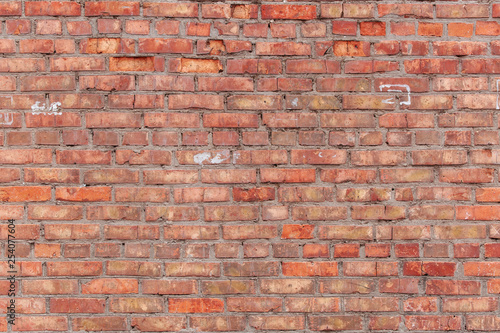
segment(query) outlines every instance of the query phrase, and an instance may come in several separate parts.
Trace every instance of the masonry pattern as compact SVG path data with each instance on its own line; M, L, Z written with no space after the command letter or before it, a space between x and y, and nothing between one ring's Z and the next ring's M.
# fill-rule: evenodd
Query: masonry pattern
M226 1L4 1L0 2L0 200L1 276L7 276L6 251L7 219L16 219L18 271L17 318L15 327L0 318L0 331L221 332L321 331L382 332L500 331L499 301L500 287L500 203L499 164L500 4L489 1ZM0 280L0 306L6 309L9 281Z

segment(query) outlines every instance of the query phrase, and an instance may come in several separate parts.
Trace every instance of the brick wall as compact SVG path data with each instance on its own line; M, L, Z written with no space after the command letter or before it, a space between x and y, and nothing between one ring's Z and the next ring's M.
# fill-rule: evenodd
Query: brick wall
M363 1L335 2L232 2L82 1L0 1L0 123L0 200L2 276L7 276L7 219L16 219L17 317L15 327L0 318L0 330L41 331L235 331L239 332L270 331L500 331L498 296L500 292L500 223L499 150L500 3ZM0 282L2 312L9 301L7 279Z

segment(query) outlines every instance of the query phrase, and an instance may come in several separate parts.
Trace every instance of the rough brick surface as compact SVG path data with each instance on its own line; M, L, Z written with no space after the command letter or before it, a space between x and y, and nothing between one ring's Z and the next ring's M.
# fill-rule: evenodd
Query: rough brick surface
M493 1L234 1L13 1L0 1L0 200L1 276L7 276L7 219L16 219L17 318L15 327L0 317L0 331L220 332L315 331L383 332L500 331L500 243L499 127L500 93L500 4ZM0 303L4 312L9 301L7 281L2 281Z

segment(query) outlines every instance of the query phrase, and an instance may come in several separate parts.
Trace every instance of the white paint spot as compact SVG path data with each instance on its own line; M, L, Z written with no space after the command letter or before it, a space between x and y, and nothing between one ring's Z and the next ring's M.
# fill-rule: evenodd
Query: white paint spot
M205 161L210 161L210 163L215 164L219 164L223 162L229 158L230 154L228 150L226 150L219 153L215 153L217 154L213 157L212 158L212 153L208 152L200 153L193 156L193 158L194 162L202 166Z
M56 102L52 103L47 109L45 103L41 105L39 104L42 102L36 101L31 107L33 116L34 115L42 114L45 115L62 115L62 112L58 112L60 105L61 107L61 102Z
M296 98L292 100L291 104L295 107L299 106L298 105L298 98Z
M322 152L319 152L318 155L319 157L323 157L322 154Z
M390 92L402 92L406 91L407 95L407 100L403 101L400 101L399 105L410 105L411 103L411 95L410 97L411 91L409 85L405 84L386 84L378 86L381 92L384 88L388 89L385 91ZM395 103L394 98L390 98L382 101L384 103L390 104L394 104ZM390 89L394 87L399 89Z
M0 113L0 125L10 125L13 123L13 119L14 117L13 113Z
M211 159L211 163L215 164L219 164L223 162L229 158L229 151L226 150L221 153L217 153L216 156Z
M41 113L42 112L45 110L45 102L41 107L40 104L42 102L37 101L31 106L32 112L32 113L39 112Z
M211 154L208 152L204 152L206 153L201 153L194 155L193 160L194 158L194 162L200 165L202 165L204 161L208 160L210 158Z
M217 164L222 163L225 159L220 158L222 157L219 153L213 158L212 158L211 162Z

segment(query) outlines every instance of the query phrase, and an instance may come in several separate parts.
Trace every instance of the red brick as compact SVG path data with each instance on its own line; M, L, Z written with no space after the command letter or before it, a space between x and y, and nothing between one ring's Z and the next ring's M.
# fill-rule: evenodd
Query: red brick
M403 306L405 311L418 312L433 312L437 311L437 299L434 297L414 297L404 301Z
M164 59L159 57L111 57L109 60L109 67L110 71L164 71Z
M205 331L222 331L233 330L237 331L245 329L246 322L245 317L241 316L191 316L191 326L198 330ZM178 316L174 318L179 318Z
M55 52L61 54L70 54L75 53L75 42L69 39L61 39L55 41Z
M66 317L60 316L37 316L35 317L22 317L16 320L16 330L25 331L32 331L30 330L43 331L51 330L58 331L64 331L68 330L68 321Z
M448 36L465 37L472 37L473 31L473 24L465 23L461 23L456 22L452 23L448 23Z
M22 6L21 2L17 1L7 1L0 4L0 15L5 16L18 16L22 15Z
M243 35L246 37L267 37L268 25L266 24L254 23L256 24L245 24L243 27Z
M417 59L413 60L405 60L405 69L407 73L412 74L452 74L457 73L458 62L454 60L442 59Z
M47 279L45 280L30 280L22 286L23 294L32 295L52 295L71 294L75 294L78 288L78 284L77 280L69 279L61 280Z
M144 122L146 127L166 127L195 128L199 127L199 118L196 114L164 113L157 113L151 112L146 114L144 118Z
M144 313L163 312L164 307L163 302L160 298L111 298L109 307L111 312L130 313Z
M136 328L142 331L160 331L162 330L179 331L186 328L187 325L186 318L182 317L172 316L165 316L157 317L150 315L146 317L133 317L132 320L131 325Z
M477 329L478 330L497 331L500 327L500 322L499 317L492 315L469 316L466 317L466 321L467 329L473 330Z
M257 74L255 73L264 74L279 74L282 70L282 66L280 60L268 59L229 59L227 62L227 72L230 74L241 74L246 73Z
M158 34L163 35L178 35L179 33L180 22L179 21L165 20L163 21L156 22L155 27Z
M81 8L80 4L72 2L66 1L45 1L35 2L31 1L25 3L25 14L28 16L79 16L80 14Z
M31 21L27 20L7 20L6 22L7 34L12 35L28 34L31 30Z
M394 151L356 151L352 153L351 158L351 162L355 165L363 166L376 165L398 165L402 163L406 159L406 155L404 152Z
M346 298L345 303L346 311L370 311L368 312L377 311L397 311L398 307L398 302L397 298L390 298L379 297L375 298Z
M296 262L287 262L282 264L283 275L288 276L338 276L337 262L306 263Z
M258 14L258 6L256 5L232 5L231 8L231 15L233 18L242 19L248 19L252 18L253 19L257 18Z
M50 276L96 276L102 274L102 262L87 262L52 262L47 264L47 275Z
M348 226L323 226L319 228L319 239L329 239L352 240L373 240L373 232L371 227L359 226L360 227Z
M355 258L359 257L359 254L360 248L359 244L336 244L334 248L334 257L337 258Z
M222 110L224 105L222 96L210 95L170 95L169 98L168 106L170 110L193 109L201 109L218 110Z
M51 58L50 64L52 71L74 72L75 71L101 71L105 70L105 66L104 59L100 58L84 57L69 57L65 58Z
M241 239L264 238L273 238L277 236L277 230L275 226L269 225L256 226L252 225L239 225L234 226L223 226L223 239Z
M256 179L256 174L255 170L223 170L225 171L214 169L210 170L204 169L206 170L202 170L201 175L202 182L207 183L225 184L230 183L254 183Z
M343 13L344 17L349 18L370 18L374 16L374 9L375 9L373 4L363 4L349 3L347 4L343 4Z
M313 285L313 280L309 279L290 279L264 279L260 280L261 293L266 294L308 294L312 292Z
M357 24L356 22L348 21L342 21L334 20L336 21L332 21L332 32L333 34L342 35L355 36L357 31ZM346 44L349 45L349 43ZM341 45L343 44L342 42Z
M310 316L310 326L313 330L324 331L333 329L338 330L362 330L362 318L359 316L342 316L336 315L334 316Z
M201 13L203 18L220 19L226 18L226 19L230 18L231 14L231 6L228 4L203 4Z
M324 18L340 18L342 13L342 4L322 4L320 5L321 17Z
M428 18L433 18L433 9L432 5L428 4L378 4L378 12L380 17L388 15L394 15L406 17L411 16L411 17Z
M80 53L87 54L106 54L129 53L134 53L135 43L132 39L106 38L88 38L90 39L80 40Z
M301 56L306 56L311 54L311 48L309 44L292 42L256 42L256 55L277 55L288 56L292 55Z
M369 21L362 21L364 22L360 22L360 35L377 36L385 36L386 32L386 26L385 22Z
M98 33L120 33L122 29L121 28L121 21L117 19L98 19L97 22Z
M215 113L211 114L205 114L203 117L203 123L205 127L258 127L258 119L257 115L249 114L225 113Z
M193 45L191 41L186 39L174 39L152 38L140 38L138 45L139 53L193 53Z
M63 201L80 201L84 202L93 201L111 201L111 187L92 187L88 188L72 187L58 187L56 190L56 199Z
M353 206L352 215L353 219L370 220L384 220L403 219L405 216L405 211L403 207L397 206L384 206L374 205L369 207L365 206Z
M130 21L132 20L127 20L126 22L125 31L130 34L147 35L149 34L150 28L150 22L146 20L138 20Z
M269 19L306 20L310 20L316 18L316 6L310 5L261 5L261 15L263 19Z
M199 219L199 213L196 208L186 207L159 207L148 207L146 210L146 221L154 221L162 218L169 221L191 221Z
M147 2L143 4L144 16L174 17L196 17L198 13L198 4L190 3L161 3Z
M390 30L392 34L396 35L401 36L415 35L415 23L411 22L391 22L390 26Z
M142 276L146 276L150 277L155 275L156 277L160 275L160 265L156 263L152 262L126 261L106 261L106 270L109 275L123 275Z
M196 188L174 189L174 200L179 203L198 202L210 202L225 201L229 201L229 190L224 188L212 187L214 188L207 187L203 188Z
M125 330L127 325L125 317L114 317L109 316L105 317L80 317L74 318L73 323L73 328L77 330L95 330L95 329L103 331L121 330Z
M45 35L61 35L62 33L62 24L60 21L56 20L38 20L36 26L36 34Z
M140 6L139 2L119 1L108 1L103 3L87 2L85 4L85 15L88 16L113 15L111 16L125 15L129 16L132 15L139 16Z
M181 295L192 294L197 292L197 288L193 280L188 280L162 281L156 280L144 280L143 283L144 294L154 294L165 295L163 294L172 295Z
M461 326L461 317L449 316L442 316L437 315L433 316L406 316L406 327L410 330L447 330L459 330Z
M439 23L421 22L419 22L418 27L418 35L425 36L442 36L443 30L443 24Z
M448 262L405 262L403 266L403 274L407 276L419 276L423 275L434 276L454 276L456 268L456 264Z
M18 58L16 59L10 58L4 60L0 66L0 72L32 72L45 71L45 63L42 59L30 58Z
M258 215L257 206L242 206L215 206L205 207L205 221L244 221L255 220Z

